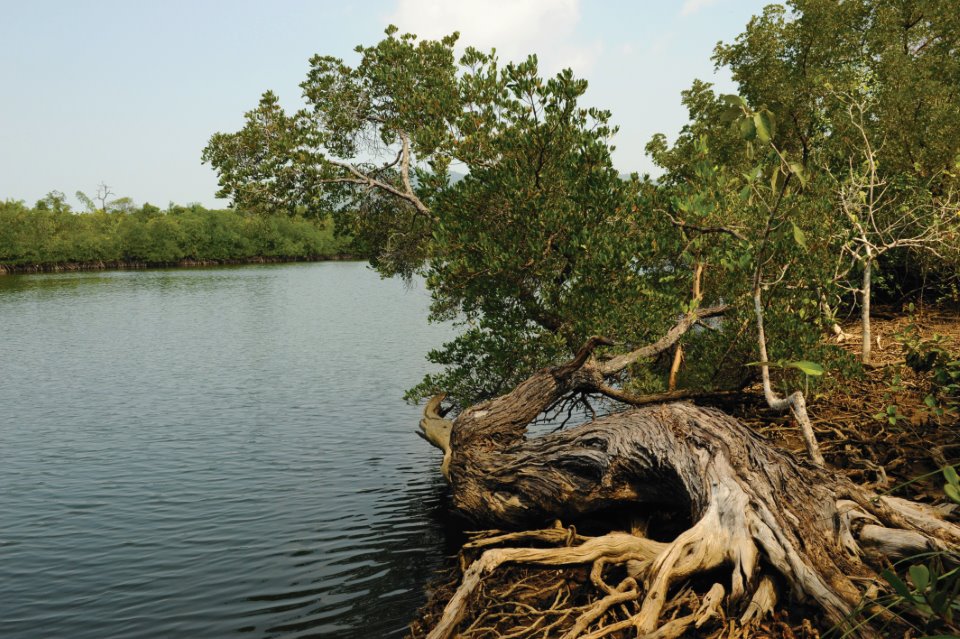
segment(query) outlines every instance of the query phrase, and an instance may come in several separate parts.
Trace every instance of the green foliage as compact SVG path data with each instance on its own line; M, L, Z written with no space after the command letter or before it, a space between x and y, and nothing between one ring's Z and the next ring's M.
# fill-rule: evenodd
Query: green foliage
M843 305L852 305L863 262L881 254L881 270L887 274L878 284L880 294L904 294L924 281L941 294L948 293L960 270L960 237L955 230L940 234L937 257L922 254L931 245L930 226L940 224L936 217L959 219L955 214L943 216L943 207L958 209L953 194L957 187L956 161L960 150L960 103L953 98L960 81L960 61L953 45L960 37L960 21L954 3L944 0L906 2L794 0L785 6L771 5L751 20L736 42L717 45L714 58L718 66L729 66L745 105L760 105L756 116L739 124L747 132L755 130L764 108L777 115L773 134L794 175L804 184L809 207L818 199L832 202L837 213L827 224L803 226L831 249L835 271L825 294ZM878 248L870 254L852 238L862 232ZM859 194L862 200L841 210L842 193ZM839 257L850 250L859 263L845 266ZM728 119L739 105L729 100L725 104ZM700 120L707 114L701 110L691 116Z
M960 570L957 566L958 557L951 553L931 553L927 555L909 558L903 563L919 561L924 563L911 563L907 568L905 578L897 573L898 566L882 571L881 575L893 593L873 603L883 607L913 627L917 633L924 637L956 637L960 629L957 623L960 612Z
M384 276L423 274L433 297L432 319L460 321L463 334L428 357L443 368L409 393L410 400L443 389L462 405L496 394L536 368L569 356L592 333L616 339L620 351L656 338L685 311L722 302L732 307L721 323L683 337L687 364L680 381L704 387L739 386L756 371L742 365L756 358L752 292L762 291L770 358L793 365L778 369L779 384L818 383L832 366L850 366L839 350L822 344L828 306L851 306L863 259L849 260L860 203L841 211L841 194L855 194L865 175L886 185L879 204L865 196L881 223L907 219L896 231L904 236L923 231L928 212L953 199L960 142L960 107L952 97L960 81L960 66L951 47L960 35L960 23L946 0L936 1L922 12L911 3L793 1L788 7L767 7L734 43L717 46L715 61L732 69L740 94L717 96L708 84L699 81L681 95L691 120L672 145L660 134L646 146L665 174L656 182L620 178L611 161L614 128L609 111L581 106L587 83L567 70L544 79L533 56L517 64L501 65L495 55L469 48L456 60L457 33L440 40L422 40L391 27L376 45L357 47L355 61L315 55L302 87L306 108L288 114L268 91L238 132L212 135L203 157L217 171L223 196L252 212L333 217L338 232L351 236ZM665 373L660 362L620 379L623 386L656 387ZM882 255L876 270L890 282L903 281L899 252ZM925 269L948 273L952 259L944 249Z
M824 374L824 370L823 366L817 363L808 361L796 361L794 362L788 362L784 365L789 368L794 368L809 376L813 376L818 377Z
M874 415L874 418L880 421L885 421L892 426L896 426L899 421L906 421L907 417L899 411L899 406L895 404L888 404L884 411Z
M349 251L347 240L333 237L332 230L313 220L284 216L253 216L234 210L208 210L196 205L185 207L171 205L165 212L146 203L142 208L117 207L108 211L97 209L88 213L73 213L60 194L53 192L32 209L17 201L0 202L0 265L48 265L81 262L109 262L132 261L154 263L171 263L186 259L201 260L229 260L256 257L301 258L339 254Z
M880 572L880 576L886 584L879 596L867 596L851 614L846 624L835 626L827 636L847 637L854 635L857 630L875 621L883 622L877 631L891 630L894 623L909 626L912 630L904 636L916 636L922 639L955 639L960 636L960 559L956 550L924 552L904 558ZM960 505L960 479L954 466L948 466L933 472L918 476L891 489L887 494L933 475L942 474L946 481L944 488L946 496Z
M265 92L257 108L247 113L245 127L236 133L212 135L202 157L218 171L221 197L230 198L240 208L257 213L285 212L313 217L333 216L340 231L355 237L370 252L377 267L385 274L409 275L426 257L426 246L431 240L432 224L423 211L408 205L416 197L429 204L434 194L446 184L446 171L455 148L459 157L483 142L474 138L488 131L478 125L492 117L485 95L502 87L498 77L488 75L489 60L477 53L466 54L480 70L469 78L456 78L453 48L457 34L438 41L418 41L412 34L399 35L391 26L385 39L373 47L356 47L360 61L354 68L331 56L313 56L306 81L301 84L307 107L290 114L284 112L275 93ZM405 144L410 146L410 185L400 176L403 163L396 151ZM477 122L460 121L464 101L474 99ZM372 188L368 176L390 191ZM398 193L410 193L410 199L396 199ZM457 140L450 131L454 129L464 131Z
M752 20L734 43L718 45L715 56L718 66L728 66L739 85L739 95L716 95L708 84L698 81L682 96L691 118L672 147L661 134L648 143L647 151L665 171L658 194L667 197L666 212L690 227L734 230L739 242L714 237L698 246L700 262L719 265L738 280L755 280L763 294L769 344L779 362L798 360L833 361L839 354L812 355L821 340L818 331L833 316L828 307L851 308L859 303L858 292L865 263L873 266L877 288L886 291L918 279L911 272L920 261L925 272L942 274L930 288L943 287L960 273L956 159L960 146L960 109L945 96L954 94L960 67L944 41L954 42L960 34L960 21L946 3L892 5L868 0L841 3L798 0L786 7L773 5ZM743 300L735 284L715 283L724 289L724 299ZM894 405L883 417L895 423L901 416ZM912 100L916 111L911 116L900 106ZM931 137L939 137L935 149L926 145Z
M782 148L775 116L768 108L753 109L741 95L714 96L708 85L698 84L683 96L694 119L671 149L654 140L648 148L663 167L670 170L660 188L666 214L680 225L688 239L684 246L688 261L705 264L710 277L704 281L708 288L716 290L737 309L737 316L745 318L736 338L742 346L731 345L724 353L725 360L736 352L735 365L741 366L756 358L752 292L755 286L762 292L768 348L775 356L769 364L786 390L822 376L825 368L811 360L830 364L841 357L836 349L823 345L819 293L834 261L825 243L809 243L803 227L820 228L830 223L829 209L822 200L811 200L805 168ZM791 379L790 370L800 371L802 377Z
M947 497L956 503L960 505L960 477L957 472L956 467L952 466L948 466L943 469L943 472L946 482L944 486L944 491Z
M806 157L827 151L831 163L840 168L849 168L840 147L859 136L844 116L844 106L834 98L840 94L873 95L870 134L883 141L880 162L894 174L918 173L928 177L954 165L960 137L960 106L955 99L955 88L960 82L960 61L954 49L960 29L955 3L948 0L932 0L928 2L884 2L861 0L840 3L821 0L794 0L784 5L770 5L750 22L734 43L720 44L715 51L716 64L730 68L744 98L751 104L764 104L777 115L786 150ZM825 137L834 140L832 151L821 146Z
M660 335L686 304L691 280L679 271L675 253L676 234L644 204L653 186L636 178L621 180L611 161L613 128L608 112L579 105L588 84L566 70L549 79L540 76L536 56L516 64L501 65L495 55L468 48L458 62L453 55L456 34L435 42L389 29L381 43L359 48L355 67L333 57L315 56L303 88L308 107L291 115L281 113L269 92L239 133L213 135L203 157L218 171L223 195L256 211L282 205L318 214L330 211L339 231L348 234L373 255L373 263L384 276L423 274L433 297L432 318L460 322L464 334L428 357L446 368L410 392L411 400L441 389L463 404L494 394L543 365L566 357L591 335L599 332L629 347ZM467 174L460 180L451 179L450 166Z
M960 634L960 556L954 551L932 551L906 557L879 573L885 584L879 596L865 598L851 614L846 626L835 627L828 636L850 637L859 628L876 621L883 622L877 631L891 630L894 623L912 629L906 634L924 639L956 639ZM933 474L942 473L946 481L945 495L960 505L960 480L954 466L948 466ZM927 474L916 478L909 483L931 476Z
M881 620L885 624L877 629L882 633L895 621L912 629L908 634L926 639L956 639L960 634L960 556L954 551L934 551L907 557L883 570L880 574L886 585L885 592L878 597L864 600L850 617L850 627L841 636L849 636L857 628L874 620ZM954 466L947 466L941 471L946 481L944 488L947 497L960 505L960 479Z
M482 326L467 327L463 334L443 348L431 350L426 358L433 363L444 367L443 372L426 376L420 384L407 391L405 399L414 402L441 389L450 396L458 398L490 397L505 393L528 376L529 372L557 361L567 352L566 346L558 336L534 328L517 334L509 334L487 330Z

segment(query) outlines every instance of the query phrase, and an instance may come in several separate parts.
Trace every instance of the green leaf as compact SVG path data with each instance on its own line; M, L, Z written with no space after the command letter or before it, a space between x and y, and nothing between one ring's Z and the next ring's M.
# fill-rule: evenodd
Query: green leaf
M794 368L801 371L806 375L813 376L820 376L824 374L824 369L820 364L809 361L795 361L786 363L786 367Z
M947 496L956 503L960 504L960 490L955 486L951 484L946 484L944 487L944 491Z
M770 186L773 193L777 193L780 180L781 173L778 168L774 168L773 172L771 173L771 177Z
M809 247L807 247L805 235L801 228L795 224L796 223L791 222L793 231L793 236L797 244L805 250Z
M755 113L753 117L753 122L756 131L756 135L760 142L766 144L770 142L774 134L774 121L773 114L768 110L764 109Z
M900 596L909 601L913 601L912 595L906 584L890 570L882 570L881 575L894 589Z
M958 475L956 468L953 466L947 466L943 469L943 473L947 481L951 484L955 486L960 486L960 475Z
M794 174L800 181L802 186L805 186L807 182L803 165L797 162L792 162L788 165L792 174Z
M742 138L749 141L755 139L757 135L757 130L753 119L744 118L739 121L739 129Z
M720 115L720 121L724 124L728 124L733 122L742 115L742 109L738 106L730 106L723 110Z
M725 102L727 105L732 106L738 107L742 106L746 106L746 102L741 96L733 94L724 94L719 96L721 100ZM958 161L960 161L960 156L958 156Z
M911 565L908 570L911 581L917 590L924 591L929 584L929 571L927 567L921 564Z
M743 365L746 366L767 366L773 368L781 368L782 366L780 362L760 361L756 361L754 362L750 362Z
M943 589L937 589L935 582L934 584L929 597L924 596L928 599L929 606L933 612L940 614L946 611L950 594L949 590Z

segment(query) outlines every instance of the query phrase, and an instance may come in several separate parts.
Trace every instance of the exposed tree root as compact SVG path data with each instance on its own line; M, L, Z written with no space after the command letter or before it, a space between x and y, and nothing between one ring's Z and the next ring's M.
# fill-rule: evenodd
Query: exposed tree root
M871 491L826 468L797 459L718 410L680 403L634 408L539 438L527 438L526 425L546 407L571 392L598 391L608 373L631 359L594 361L591 352L599 340L592 340L570 364L538 372L508 394L466 409L453 421L443 420L435 400L421 425L426 438L442 449L454 507L475 521L519 529L561 518L588 520L602 512L615 512L628 520L645 512L656 522L680 516L686 529L650 539L637 532L616 532L590 537L559 528L504 533L467 544L466 553L480 556L464 563L463 578L432 625L429 639L457 636L484 638L571 637L679 637L694 627L698 636L748 636L761 632L778 600L807 604L824 625L850 629L856 635L877 636L871 624L854 621L866 598L885 588L879 574L893 558L918 551L953 552L960 547L960 527L944 520L937 509ZM677 341L679 328L654 346L634 353L661 351Z
M556 637L563 639L599 639L603 637L643 637L649 639L677 639L695 630L698 637L726 637L735 626L725 615L726 589L716 582L699 594L687 583L661 607L666 619L653 630L637 630L645 617L641 601L651 593L627 572L627 558L643 557L647 574L654 570L651 556L662 560L677 544L659 543L621 532L595 537L581 537L572 529L555 528L481 538L464 546L464 555L486 548L467 568L457 589L446 605L442 619L427 636L432 639L459 637L474 639L522 639ZM761 618L769 614L777 597L773 580L763 576L737 628L736 637L768 636L759 630ZM564 544L554 548L489 548L494 545L519 541ZM606 582L609 576L620 580L614 588ZM570 540L577 540L579 546L566 546ZM590 566L589 578L585 578L585 566ZM563 565L563 570L548 569Z
M555 548L497 548L486 550L464 573L461 585L445 608L442 618L429 635L427 639L444 639L450 636L466 613L469 600L481 585L484 578L505 563L526 563L547 566L562 566L574 564L586 564L600 560L611 563L621 563L631 560L649 561L660 553L663 547L661 543L624 533L612 533L601 537L589 538L578 546ZM636 588L626 592L624 582L615 591L606 596L612 601L596 615L600 615L611 605L636 598ZM530 537L544 539L555 538L553 531L539 531ZM496 541L510 539L513 535L505 535ZM589 624L590 620L582 621L578 619L577 623ZM632 578L627 578L631 582L636 585Z
M480 504L505 521L535 505L543 512L554 502L550 486L569 485L571 467L588 476L593 487L588 494L592 504L642 503L644 499L674 499L697 516L692 525L667 544L620 531L592 538L557 528L506 534L466 545L467 551L484 551L468 568L429 639L454 637L483 587L505 565L584 566L596 598L584 604L575 599L535 625L538 632L550 625L550 636L601 636L624 632L629 636L672 637L694 624L697 605L672 618L668 615L678 586L722 570L723 604L743 627L757 623L782 596L815 603L828 624L846 624L887 560L919 549L944 551L960 547L960 527L942 520L939 510L892 497L881 497L817 467L797 462L793 457L765 446L750 431L718 412L681 404L631 410L531 442L509 454L502 451L485 471L461 475L461 490L478 481L465 496L487 495ZM575 485L555 509L577 510L578 493ZM549 544L559 547L493 547L502 543ZM612 588L604 575L615 570L621 575ZM598 475L586 471L594 464L608 470ZM629 460L629 467L618 469L615 460ZM784 592L777 592L776 581L785 584Z
M712 535L719 518L710 512L699 523L667 544L619 531L592 538L581 535L571 526L483 536L464 545L465 572L428 639L445 639L456 636L483 639L550 637L593 639L604 637L632 637L676 639L695 629L698 637L738 637L769 636L762 628L780 597L799 593L780 591L772 574L773 565L757 562L757 548L746 538L737 539L736 535ZM859 528L859 541L872 552L878 539L884 550L914 551L914 535L904 535L905 544L890 546L886 535L895 531L870 524L858 526L859 521L873 521L873 516L862 513L852 501L838 505L843 514L837 525L847 533ZM728 572L729 588L716 581L708 589L700 575L713 579ZM914 509L891 500L887 507L918 517ZM503 543L553 544L553 547L497 547ZM875 598L881 586L879 581L871 581L866 597ZM943 526L944 522L923 521L933 529ZM615 587L607 583L610 577L620 581ZM466 558L479 552L479 556L471 562ZM727 619L727 612L740 616ZM740 547L740 555L730 551Z
M748 605L739 620L742 626L749 626L753 623L761 620L773 611L778 599L778 593L774 582L769 575L763 575L760 580Z

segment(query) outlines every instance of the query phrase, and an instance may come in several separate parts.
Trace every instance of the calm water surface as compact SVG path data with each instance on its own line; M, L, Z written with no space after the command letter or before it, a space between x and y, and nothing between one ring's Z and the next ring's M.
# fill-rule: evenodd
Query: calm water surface
M426 325L428 297L422 289L386 281L356 262L236 268L0 277L0 604L0 637L399 637L423 597L423 587L449 547L446 538L438 453L413 434L420 412L401 401L402 393L428 370L422 355L450 335L447 327Z

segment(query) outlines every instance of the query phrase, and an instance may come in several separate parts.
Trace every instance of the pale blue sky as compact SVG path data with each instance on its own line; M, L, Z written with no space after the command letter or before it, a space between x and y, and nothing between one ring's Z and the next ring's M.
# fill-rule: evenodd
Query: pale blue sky
M354 45L375 43L390 22L426 37L460 29L464 43L497 48L502 57L521 57L530 52L538 53L546 72L569 66L591 83L586 103L611 110L620 127L615 160L621 172L652 170L643 148L653 133L661 131L673 137L686 120L679 96L695 77L714 82L726 91L732 89L727 73L714 74L710 55L717 40L731 41L767 2L756 0L374 0L361 3L296 0L171 0L149 2L128 0L0 0L0 199L21 199L32 203L51 190L93 192L102 180L118 194L164 206L169 202L218 205L214 171L200 163L200 153L211 133L236 130L264 90L273 89L290 108L300 105L300 88L312 53L333 54L352 61Z

